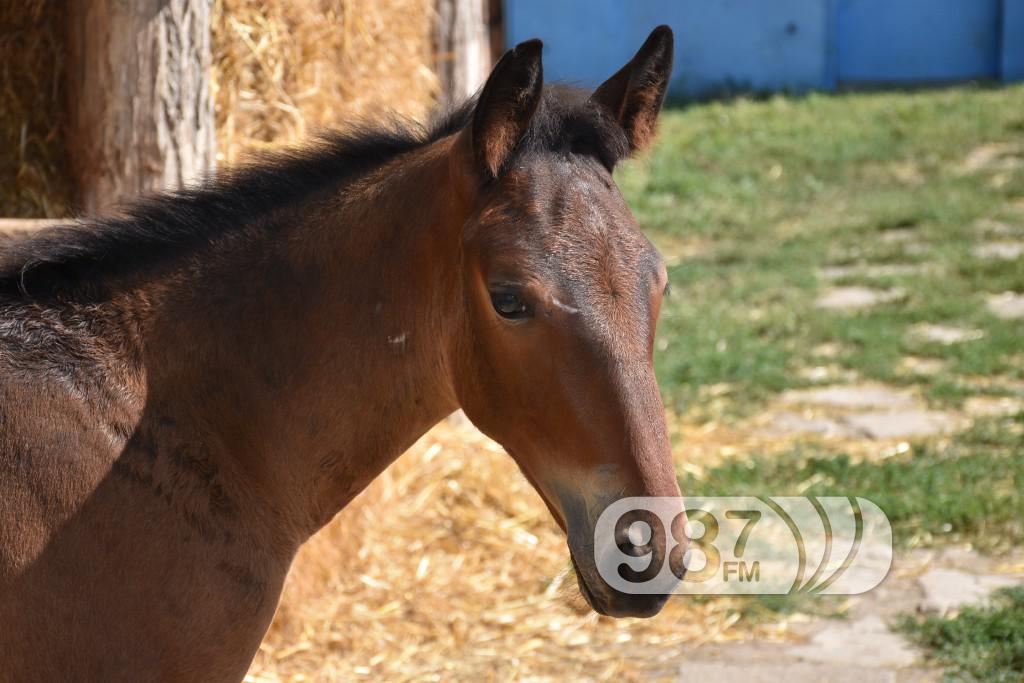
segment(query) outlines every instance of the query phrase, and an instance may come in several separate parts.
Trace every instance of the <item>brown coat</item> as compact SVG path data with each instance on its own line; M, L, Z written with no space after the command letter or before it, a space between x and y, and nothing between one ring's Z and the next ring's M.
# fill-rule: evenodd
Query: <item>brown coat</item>
M526 42L504 56L479 97L425 134L379 130L332 138L309 150L266 159L195 190L149 199L117 217L54 229L0 246L0 681L229 681L242 679L274 612L283 581L297 549L433 424L458 407L509 450L565 529L586 597L597 610L612 615L654 615L665 597L617 594L596 575L587 537L603 504L622 495L679 496L650 353L666 272L660 258L638 230L609 173L618 159L647 144L667 86L671 63L671 33L658 28L634 59L592 95L542 84L539 41Z

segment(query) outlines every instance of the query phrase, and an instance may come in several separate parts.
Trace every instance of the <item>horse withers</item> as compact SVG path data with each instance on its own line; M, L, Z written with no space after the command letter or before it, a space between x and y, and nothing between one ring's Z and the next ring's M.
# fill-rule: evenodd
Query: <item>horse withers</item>
M543 84L540 41L525 42L503 56L478 97L424 131L384 127L328 136L308 149L270 156L194 188L146 199L113 218L85 220L0 244L0 680L240 680L272 619L286 573L298 548L433 424L458 408L510 453L565 531L582 593L596 612L616 616L652 616L666 597L617 593L595 568L593 528L600 511L623 496L679 496L652 358L654 333L667 276L662 259L640 232L611 175L616 162L649 145L673 64L671 31L660 26L628 64L592 93ZM640 549L621 539L627 550L664 555L664 540Z

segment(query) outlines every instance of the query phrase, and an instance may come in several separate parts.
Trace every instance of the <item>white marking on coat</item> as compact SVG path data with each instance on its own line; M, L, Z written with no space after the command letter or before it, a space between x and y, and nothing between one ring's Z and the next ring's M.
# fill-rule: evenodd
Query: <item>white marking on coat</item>
M579 309L564 303L555 297L552 297L551 302L558 308L570 314L579 314Z

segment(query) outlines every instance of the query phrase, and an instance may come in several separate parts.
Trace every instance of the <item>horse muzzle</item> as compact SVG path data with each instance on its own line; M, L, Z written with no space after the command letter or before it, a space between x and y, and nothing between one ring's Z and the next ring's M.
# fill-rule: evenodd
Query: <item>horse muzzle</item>
M572 561L577 578L580 592L590 607L599 614L616 618L630 617L649 618L657 615L662 610L671 594L637 594L621 592L607 585L596 572L582 570L573 554Z
M647 538L641 540L631 539L627 530L634 521L646 519L653 521L650 516L626 514L615 527L614 537L602 539L596 537L595 526L596 520L584 512L588 507L570 505L566 509L567 542L581 593L592 608L600 614L613 617L651 617L659 613L686 573L682 563L688 540L677 531L671 534L675 540L670 542L668 526L655 524ZM636 558L646 569L637 571L624 561ZM645 584L657 586L657 591L650 590ZM659 579L653 584L649 583L656 575ZM684 514L679 524L686 524Z

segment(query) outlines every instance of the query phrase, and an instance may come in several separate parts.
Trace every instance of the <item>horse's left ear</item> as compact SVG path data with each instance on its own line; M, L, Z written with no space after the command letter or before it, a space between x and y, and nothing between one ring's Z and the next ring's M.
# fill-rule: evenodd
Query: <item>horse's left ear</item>
M632 152L644 149L653 137L657 118L665 99L673 65L673 33L670 27L663 25L654 29L632 60L599 87L591 96L591 100L606 106L614 113L626 132Z

